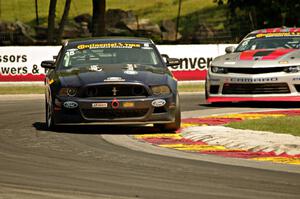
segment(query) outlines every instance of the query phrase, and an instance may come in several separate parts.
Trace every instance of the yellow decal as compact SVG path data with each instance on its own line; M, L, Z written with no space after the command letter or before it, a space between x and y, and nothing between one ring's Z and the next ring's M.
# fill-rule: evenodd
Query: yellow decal
M135 106L134 102L124 102L123 105L124 108L131 108Z
M279 61L279 64L288 64L290 62L286 61Z
M261 33L256 35L257 38L268 37L281 37L296 36L300 36L300 32L278 32L276 33Z
M50 85L55 82L52 78L51 80L48 80L48 84Z
M141 44L135 43L119 43L115 42L117 43L100 43L86 44L82 44L77 46L77 48L81 50L81 49L85 49L102 48L140 48L141 46Z

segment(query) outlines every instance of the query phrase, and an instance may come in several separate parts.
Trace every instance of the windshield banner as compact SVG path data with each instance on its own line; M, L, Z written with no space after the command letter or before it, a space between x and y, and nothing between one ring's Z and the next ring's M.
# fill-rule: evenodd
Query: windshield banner
M45 60L53 60L53 57L57 55L61 47L59 46L37 46L35 47L0 47L0 82L40 82L44 81L45 74L45 70L41 68L40 63ZM225 53L225 48L232 45L229 44L216 44L212 45L156 45L161 54L165 54L172 58L179 58L181 61L181 65L169 67L177 81L186 81L205 80L207 67L214 58ZM127 48L134 48L139 47L129 44L122 44L122 47ZM78 48L93 48L99 46L89 46L78 46ZM117 47L121 47L118 43ZM115 47L114 45L109 47Z

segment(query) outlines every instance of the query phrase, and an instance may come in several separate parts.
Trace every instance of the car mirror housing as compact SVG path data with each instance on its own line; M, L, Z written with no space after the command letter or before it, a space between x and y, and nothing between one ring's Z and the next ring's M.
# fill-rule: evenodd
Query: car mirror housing
M169 66L174 66L182 64L181 63L180 59L174 58L167 58L166 61L166 65Z
M54 63L55 65L55 62L51 60L47 60L49 61L42 61L41 63L41 67L47 69L54 69L55 68Z
M233 46L229 46L225 48L225 52L228 53L233 53L235 49L235 47Z

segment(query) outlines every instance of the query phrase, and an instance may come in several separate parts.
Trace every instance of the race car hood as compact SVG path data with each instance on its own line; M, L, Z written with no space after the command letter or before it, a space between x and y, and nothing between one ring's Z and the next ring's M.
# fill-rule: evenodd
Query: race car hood
M138 82L143 83L149 85L154 85L165 84L169 75L167 68L162 67L158 67L147 65L116 65L110 64L108 65L94 66L77 68L73 69L60 71L58 74L62 84L65 86L79 86L107 82L105 83L114 82Z
M270 67L279 66L277 67L287 66L295 64L299 64L300 55L300 51L295 49L261 49L259 50L249 50L241 52L236 52L217 57L212 61L212 66L231 67Z

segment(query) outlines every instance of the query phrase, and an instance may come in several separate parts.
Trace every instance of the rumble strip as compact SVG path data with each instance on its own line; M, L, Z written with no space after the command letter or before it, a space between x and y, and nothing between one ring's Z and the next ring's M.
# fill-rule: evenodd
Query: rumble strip
M135 135L134 137L139 140L145 142L158 146L168 148L184 151L203 154L208 154L226 157L249 159L259 161L269 161L277 163L300 165L300 145L291 145L292 147L296 147L296 150L292 148L287 150L282 150L282 147L276 150L276 147L254 147L244 146L243 143L239 144L230 144L230 140L227 139L227 144L224 144L224 137L222 137L216 132L217 128L226 129L222 125L234 122L251 119L259 119L265 117L275 117L296 116L300 116L300 110L287 110L283 111L274 111L250 113L232 114L227 115L182 119L182 129L173 134L151 134ZM216 130L211 130L215 126ZM209 128L200 128L202 127L211 127ZM208 129L210 129L211 135L208 130ZM202 132L198 131L202 129ZM222 134L226 136L226 133ZM273 134L277 136L279 134ZM267 139L266 142L270 142Z

